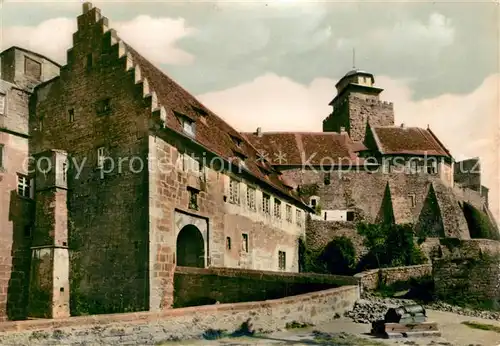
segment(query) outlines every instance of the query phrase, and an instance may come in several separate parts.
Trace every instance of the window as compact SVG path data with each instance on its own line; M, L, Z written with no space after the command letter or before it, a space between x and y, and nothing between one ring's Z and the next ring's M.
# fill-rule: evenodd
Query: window
M292 221L292 209L291 205L286 205L286 220L291 223Z
M111 99L109 98L105 98L107 99L103 99L96 102L96 111L97 115L101 115L109 113L111 110Z
M250 209L255 211L256 209L256 191L255 189L251 187L247 187L247 204L249 208Z
M247 252L248 252L249 249L248 244L248 234L242 234L242 251Z
M416 205L416 196L413 194L411 194L407 197L409 198L411 207L415 207Z
M29 178L27 176L19 174L18 177L18 194L23 197L30 198L31 196L31 187Z
M274 201L274 217L281 219L281 201L275 198Z
M99 147L97 150L97 164L98 168L102 168L104 164L104 162L106 158L106 151L105 147Z
M263 192L262 206L262 210L264 214L270 214L270 196L264 193Z
M296 210L296 224L300 226L302 226L302 214L301 210Z
M239 182L231 178L230 180L229 191L229 202L234 204L238 204L240 203L239 198Z
M0 92L0 115L4 115L5 114L5 110L6 98L5 94L1 94Z
M226 237L226 248L227 250L231 250L231 239L230 237Z
M93 65L93 58L92 53L89 53L86 57L86 67L87 71L90 71L92 69Z
M39 80L41 79L41 64L38 62L28 57L25 57L25 75L33 78Z
M194 126L193 122L188 120L184 120L183 123L183 128L184 132L191 136L193 136L195 135Z
M74 120L74 109L72 108L68 110L68 118L69 122L73 122Z
M326 172L324 176L324 185L329 185L331 181L331 174L330 172Z
M317 199L315 198L311 198L310 200L310 204L313 208L316 207L317 203Z
M196 190L191 188L188 188L189 198L189 203L188 207L189 209L198 210L198 193L200 193Z
M433 161L434 162L427 162L427 173L430 174L436 174L437 172L437 162Z
M31 225L28 225L24 226L24 237L28 238L31 237L31 229L32 229Z
M279 251L278 255L279 269L281 270L285 270L286 268L286 252L282 251Z
M417 173L418 171L418 162L415 160L411 160L410 163L410 173Z
M0 144L0 169L4 168L4 145L2 144Z
M354 212L352 211L348 211L346 217L347 217L347 221L354 221Z

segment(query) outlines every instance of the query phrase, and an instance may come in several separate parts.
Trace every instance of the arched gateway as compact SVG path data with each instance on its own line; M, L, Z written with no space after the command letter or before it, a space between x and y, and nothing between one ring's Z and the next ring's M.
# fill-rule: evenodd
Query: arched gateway
M205 249L203 236L197 227L191 224L183 227L177 237L176 247L177 249L177 255L176 262L178 266L194 267L205 268Z

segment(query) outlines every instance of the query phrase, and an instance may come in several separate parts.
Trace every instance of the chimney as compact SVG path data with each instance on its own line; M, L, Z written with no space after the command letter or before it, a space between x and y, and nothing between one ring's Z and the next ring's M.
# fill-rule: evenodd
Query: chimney
M401 128L405 129L403 128L405 128L405 124L403 123L401 123Z
M258 137L262 137L262 131L261 127L258 127L256 133Z
M90 11L93 7L91 2L84 2L83 5L83 14L84 14Z

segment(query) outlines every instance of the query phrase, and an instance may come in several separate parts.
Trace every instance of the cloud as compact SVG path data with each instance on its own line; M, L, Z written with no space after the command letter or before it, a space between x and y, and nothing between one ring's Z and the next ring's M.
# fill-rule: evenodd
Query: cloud
M61 63L66 62L66 50L70 48L72 44L72 34L76 29L76 20L65 18L54 18L42 22L36 26L13 26L3 28L0 45L2 50L14 45L28 49L44 55Z
M195 30L186 26L185 20L181 18L174 19L170 18L155 18L145 15L141 15L128 22L118 22L110 25L116 29L120 37L144 55L145 57L153 62L162 64L183 65L189 64L193 62L194 58L191 54L177 47L176 44L179 40L195 32Z
M483 175L483 184L490 188L490 206L494 215L499 219L499 165L498 148L500 144L498 136L499 132L499 119L498 108L500 75L491 75L475 90L469 94L444 94L436 97L418 101L412 99L414 91L410 88L408 80L397 80L382 76L376 78L377 85L385 89L381 96L385 100L394 102L396 123L404 122L408 126L429 127L458 160L479 156L481 160ZM332 110L328 104L335 95L335 80L323 78L315 79L310 85L302 85L287 78L268 73L257 78L250 82L226 90L198 95L201 101L240 131L255 131L257 127L262 127L263 131L321 131L322 121Z
M144 15L140 15L129 21L111 23L111 27L115 28L123 39L140 51L145 57L158 64L190 64L194 59L192 55L177 47L176 43L184 37L192 33L194 29L187 27L184 18L155 18ZM60 18L54 18L42 22L35 26L11 26L3 28L0 42L2 50L14 45L19 46L37 52L61 63L66 63L66 52L72 45L72 35L77 29L76 19Z

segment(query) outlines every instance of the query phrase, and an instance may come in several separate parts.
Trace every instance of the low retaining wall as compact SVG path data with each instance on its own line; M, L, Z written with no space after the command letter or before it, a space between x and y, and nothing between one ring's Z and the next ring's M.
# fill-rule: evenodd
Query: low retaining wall
M473 300L482 301L500 301L500 256L483 256L476 258L450 258L435 260L433 266L433 274L435 285L435 290L438 296L452 298L456 300L469 301Z
M432 275L432 264L424 264L422 265L408 266L376 269L363 272L354 275L354 277L358 279L362 290L376 290L380 285L382 283L389 285L399 281L407 281L413 278L418 278Z
M359 290L357 286L345 286L338 288L269 301L231 304L223 304L167 310L159 313L147 312L106 315L97 315L54 320L17 321L0 323L0 345L8 345L103 344L107 345L124 344L152 345L169 340L197 338L209 329L233 331L238 330L243 323L249 319L255 331L268 332L284 328L287 324L295 321L316 324L331 322L337 313L341 315L346 311L352 309L354 303L359 297Z
M232 303L275 299L328 289L348 285L358 285L358 280L349 276L327 275L308 273L295 273L247 270L227 268L209 268L177 267L174 277L174 307L183 307L212 304L216 302L223 303Z

